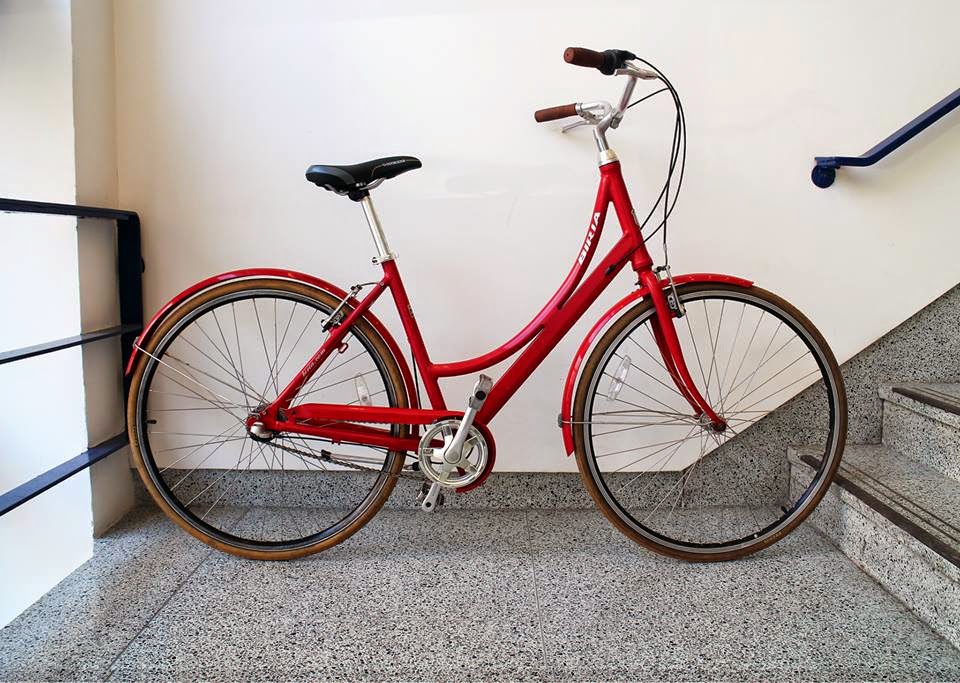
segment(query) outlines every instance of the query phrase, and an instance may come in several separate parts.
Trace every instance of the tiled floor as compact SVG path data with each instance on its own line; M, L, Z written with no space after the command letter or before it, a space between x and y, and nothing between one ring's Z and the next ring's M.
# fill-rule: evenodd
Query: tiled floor
M0 633L0 679L346 679L536 679L942 679L960 679L960 656L808 526L767 551L736 563L691 565L658 557L628 542L591 511L443 510L432 517L413 511L385 510L368 528L343 545L311 558L289 563L255 563L208 550L148 508L134 513L98 544L95 557Z

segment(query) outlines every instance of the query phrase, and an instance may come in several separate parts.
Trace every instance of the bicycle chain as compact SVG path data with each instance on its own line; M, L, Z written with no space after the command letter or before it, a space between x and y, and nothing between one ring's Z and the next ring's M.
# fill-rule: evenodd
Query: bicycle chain
M305 457L320 461L322 463L331 463L351 469L356 470L381 474L381 470L363 466L358 464L335 457L327 451L321 450L321 455L319 456L314 453L305 451L294 447L280 444L275 442L271 442L271 446ZM401 471L395 474L388 475L392 478L403 478L421 480L425 480L424 476Z

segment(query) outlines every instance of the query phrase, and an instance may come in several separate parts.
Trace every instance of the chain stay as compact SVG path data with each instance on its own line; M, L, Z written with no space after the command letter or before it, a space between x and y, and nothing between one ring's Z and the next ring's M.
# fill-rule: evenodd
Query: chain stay
M376 473L381 473L381 470L363 466L334 456L325 450L321 450L321 455L319 456L315 453L309 452L290 446L283 445L275 442L270 445L282 450L325 463L331 463L351 469L361 471ZM394 474L388 475L393 478L404 478L422 480L422 476L409 473L401 472Z

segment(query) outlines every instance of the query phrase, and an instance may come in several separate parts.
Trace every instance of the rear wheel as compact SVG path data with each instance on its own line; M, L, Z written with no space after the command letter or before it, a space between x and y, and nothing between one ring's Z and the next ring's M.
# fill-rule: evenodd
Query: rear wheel
M329 293L292 281L261 279L234 282L215 287L187 301L167 317L146 344L133 377L128 402L128 422L134 461L148 491L166 514L187 531L212 546L240 556L261 559L287 559L313 553L341 542L361 528L388 499L404 461L403 454L367 447L339 445L305 436L284 433L261 440L248 432L245 418L278 395L328 336L321 327L340 301ZM309 402L407 407L408 401L396 360L374 328L362 319L293 400L293 405ZM394 425L394 435L405 436L406 427Z
M674 321L688 368L700 392L729 426L718 433L707 420L696 417L670 377L658 349L651 324L655 312L649 298L628 311L602 336L583 369L574 404L573 431L578 467L593 500L618 529L637 542L665 555L698 561L734 559L762 549L788 534L812 511L827 490L841 459L846 430L846 400L841 374L831 350L811 322L789 303L765 290L706 283L678 288L687 314ZM817 469L790 467L787 448L793 445L815 445L820 456Z

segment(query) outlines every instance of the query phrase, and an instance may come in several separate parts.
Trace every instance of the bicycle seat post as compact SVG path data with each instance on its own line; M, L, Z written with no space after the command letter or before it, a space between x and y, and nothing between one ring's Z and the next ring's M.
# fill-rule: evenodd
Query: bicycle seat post
M365 194L359 201L361 205L377 250L376 262L381 263L389 261L394 259L396 255L391 251L387 243L386 237L375 209L369 194Z

